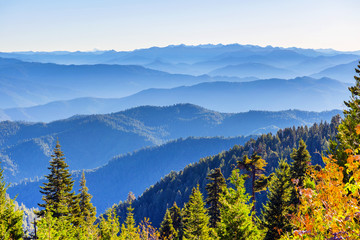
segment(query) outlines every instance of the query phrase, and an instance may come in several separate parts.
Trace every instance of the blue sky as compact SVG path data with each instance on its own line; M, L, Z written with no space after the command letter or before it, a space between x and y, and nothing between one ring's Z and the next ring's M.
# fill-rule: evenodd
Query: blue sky
M129 50L154 46L166 46L172 44L185 44L194 45L211 43L215 44L220 43L227 44L231 43L250 44L264 46L269 45L286 47L321 48L331 48L339 50L360 50L360 0L220 0L76 0L0 0L0 51L52 51L59 50L82 51L98 49L105 50L111 49L120 50Z

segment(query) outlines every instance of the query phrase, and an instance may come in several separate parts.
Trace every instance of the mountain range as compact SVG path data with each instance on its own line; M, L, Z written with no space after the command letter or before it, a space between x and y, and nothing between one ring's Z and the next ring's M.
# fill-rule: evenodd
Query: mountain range
M154 107L148 106L135 108L111 114L78 116L48 123L31 123L6 121L0 122L0 158L4 168L7 181L16 182L26 178L40 177L46 174L46 167L56 141L58 138L69 161L72 170L91 169L104 165L114 156L131 152L149 146L161 144L174 139L190 137L203 137L251 135L270 132L275 132L280 128L291 126L307 125L317 122L330 120L333 115L341 112L336 110L321 113L292 110L276 112L256 111L235 114L229 113L221 113L190 104L181 104L167 107Z
M324 78L318 80L307 77L302 77L289 80L275 79L260 80L247 82L213 82L201 83L196 85L179 87L167 89L148 89L127 97L119 98L81 98L69 100L51 102L47 104L24 108L11 108L0 111L0 120L9 120L39 122L48 122L60 119L65 119L77 114L102 114L119 111L144 105L167 106L182 103L191 103L221 112L241 112L254 110L277 111L283 109L300 109L308 111L319 111L337 109L343 109L343 100L347 98L349 84L339 82L335 80Z

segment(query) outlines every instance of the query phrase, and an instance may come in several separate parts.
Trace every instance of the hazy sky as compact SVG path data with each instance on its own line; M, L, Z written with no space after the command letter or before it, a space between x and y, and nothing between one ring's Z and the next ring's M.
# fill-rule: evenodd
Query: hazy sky
M68 50L72 51L102 49L129 50L154 46L166 46L172 44L185 44L194 45L212 43L220 43L227 44L231 43L250 44L264 46L269 45L286 47L321 48L331 48L339 50L360 50L360 0L191 0L39 0L0 0L0 51L22 51L26 50L41 51Z

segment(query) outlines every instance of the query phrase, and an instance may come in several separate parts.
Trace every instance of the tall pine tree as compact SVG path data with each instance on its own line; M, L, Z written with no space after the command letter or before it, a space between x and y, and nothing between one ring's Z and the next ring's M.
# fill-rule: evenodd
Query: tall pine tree
M167 209L163 220L160 227L160 235L162 239L171 240L177 239L177 231L175 230L169 209Z
M83 170L82 175L80 182L80 188L78 198L79 196L79 202L80 218L79 220L81 228L83 228L84 232L90 234L88 235L93 235L96 231L96 226L94 226L94 223L96 219L96 209L91 202L91 198L92 198L91 194L88 193L88 188L86 187L86 183L85 174Z
M124 224L122 224L120 238L122 240L136 240L140 239L133 215L133 213L134 207L133 209L130 203L129 206L127 209L127 216L125 220Z
M207 196L206 202L209 206L208 211L208 213L210 217L210 227L215 228L217 224L220 220L220 197L224 191L224 187L226 187L226 182L220 168L217 168L208 174L207 179L211 182L207 184L206 188L208 197Z
M337 162L339 166L343 167L344 182L348 182L351 176L351 172L347 171L347 159L348 155L345 150L350 149L355 154L359 154L360 144L360 135L358 134L360 130L359 126L360 122L360 61L354 71L358 74L354 76L355 81L355 85L348 88L351 94L350 100L344 102L347 108L343 112L344 118L341 122L338 127L338 132L336 137L336 141L331 141L330 148L330 153Z
M293 187L291 182L290 169L289 163L288 165L285 160L280 160L279 165L272 177L268 187L268 200L262 211L261 222L265 229L266 233L265 240L279 239L281 235L291 230L290 217L290 200Z
M267 162L254 152L249 159L247 155L244 155L243 159L239 161L238 162L238 166L240 169L244 169L249 172L249 173L251 180L251 186L252 196L253 206L252 211L255 212L255 193L258 192L265 190L265 189L267 182L267 177L262 173L265 171L265 167L267 164Z
M199 239L204 240L211 239L210 235L209 222L209 217L206 212L206 209L204 208L204 204L202 195L199 189L199 184L197 187L192 189L192 193L189 198L189 201L185 205L183 211L183 230L184 234L183 239Z
M307 171L311 162L311 157L308 151L307 152L307 147L304 141L300 139L298 149L294 148L292 154L291 152L290 156L293 161L290 169L291 179L295 182L296 188L304 186ZM296 206L300 203L299 196L299 192L294 188L293 192L292 193L291 201L294 206L294 210L296 210Z
M114 208L110 208L105 212L106 217L102 216L100 216L100 220L99 229L100 239L109 240L117 240L118 238L118 234L120 230L120 226L118 218L116 212Z
M72 192L74 181L73 181L69 172L68 166L65 161L64 153L61 150L61 146L58 140L54 149L54 153L50 162L50 167L48 167L50 174L46 175L47 182L44 183L40 191L43 195L42 199L44 203L38 205L43 208L38 214L40 216L44 216L45 211L51 211L52 217L57 218L63 216L67 216L72 217L78 214L77 196Z
M244 185L244 176L239 176L239 170L233 170L230 181L234 187L226 188L220 200L221 206L220 210L221 216L221 220L218 224L218 236L223 240L256 240L261 239L261 233L255 224L252 220L253 212L251 211L252 203L249 203L250 198L246 193Z
M15 209L15 205L13 200L9 198L6 192L8 187L4 179L3 170L0 166L0 239L21 239L23 234L22 222L23 216L23 212Z
M178 238L181 240L183 235L183 230L182 221L181 210L177 205L175 201L173 205L173 206L169 209L170 215L172 219L172 223L174 228L177 233Z

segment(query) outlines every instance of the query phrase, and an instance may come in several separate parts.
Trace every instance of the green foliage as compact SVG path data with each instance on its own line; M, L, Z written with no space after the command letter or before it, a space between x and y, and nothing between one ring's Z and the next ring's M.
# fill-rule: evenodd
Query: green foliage
M351 96L349 101L344 102L348 109L344 110L344 118L338 128L338 134L337 136L341 145L342 145L344 149L352 149L356 154L360 147L360 136L355 129L360 122L360 78L359 76L354 76L355 80L355 85L348 88L351 93ZM357 74L360 74L360 61L359 64L355 70Z
M261 232L257 227L252 220L252 216L251 209L252 205L249 201L250 197L246 194L244 184L244 177L239 175L239 170L232 170L232 174L229 181L233 184L234 188L225 188L225 193L220 197L221 209L220 207L221 220L218 224L218 235L220 239L227 240L233 240L235 239L242 240L255 239L253 240L261 239Z
M174 228L178 233L180 240L182 236L182 223L181 210L177 205L175 201L173 205L169 210L170 214L170 215L172 219L172 223Z
M177 239L177 232L174 227L173 224L172 218L169 210L167 210L165 214L164 219L161 224L160 231L160 235L162 239L166 239L170 240Z
M79 205L79 218L78 223L79 221L78 227L79 225L83 233L81 234L89 237L95 235L96 231L96 227L94 223L96 219L96 209L91 202L91 198L92 198L91 194L88 193L88 188L86 187L86 183L85 174L83 170L80 184L80 188L78 197L79 201L77 202L79 202L78 207Z
M290 155L291 159L293 160L290 171L292 181L296 182L295 183L296 188L293 189L292 194L291 201L293 205L295 212L297 206L300 202L299 198L300 200L299 191L295 189L304 186L304 182L307 176L307 172L309 168L309 166L311 162L311 157L307 149L307 147L304 141L300 139L298 149L294 148L292 153Z
M120 231L120 226L118 218L114 209L110 209L106 211L106 218L103 216L100 217L99 231L100 237L101 239L106 240L115 240L119 238L117 236Z
M124 224L122 224L120 238L122 240L133 240L140 239L138 233L138 229L136 226L135 221L133 215L133 210L134 210L131 205L131 202L129 206L127 209L127 216Z
M10 240L21 239L23 234L22 221L23 216L23 212L15 209L14 200L10 199L6 193L8 186L4 179L3 170L0 166L0 239L6 240Z
M284 160L280 160L279 165L272 177L268 187L268 200L266 204L263 208L261 219L261 224L265 229L266 233L265 240L279 239L281 235L291 230L290 217L290 212L291 208L290 203L291 194L293 190L293 185L291 182L290 167Z
M204 205L203 198L198 186L192 189L192 194L190 195L189 200L185 205L183 209L183 230L184 234L183 239L190 239L188 240L197 239L205 240L207 239L211 240L210 236L211 232L209 228L209 217L206 212Z
M208 213L210 217L210 227L215 228L217 224L220 220L220 197L223 192L223 188L226 187L226 182L220 168L217 168L212 171L211 171L207 177L207 179L211 182L207 184L206 188L208 197L207 196L206 202L209 206L208 211Z
M61 215L63 216L53 217L54 213L54 211L49 210L45 210L43 216L40 220L37 225L37 235L40 239L59 240L66 239L73 240L77 239L76 236L76 230L74 226L71 222L71 219L67 216Z
M254 152L249 160L248 155L244 155L242 160L241 160L237 162L240 169L244 169L249 172L250 172L251 179L251 183L252 200L254 204L255 202L255 192L259 192L265 190L265 189L267 182L267 177L262 173L265 171L265 167L267 164L267 162ZM253 211L255 211L255 205L253 205Z
M50 170L50 174L46 175L47 182L45 182L40 191L43 195L42 199L44 203L38 205L43 208L45 208L38 213L39 216L44 216L45 210L52 211L52 217L57 218L63 216L69 216L77 213L76 195L72 191L74 181L73 181L69 172L68 166L65 161L65 158L60 145L59 141L57 141L56 146L54 150L54 154L50 156L53 158L50 162L50 166L48 169Z
M360 150L360 137L359 133L360 115L360 76L354 76L355 81L355 85L348 88L351 94L350 100L344 102L347 108L343 112L344 118L341 122L338 127L338 133L336 137L336 141L331 142L330 152L333 156L333 158L337 160L337 164L343 168L344 178L344 182L348 182L351 176L351 172L347 172L347 155L345 152L346 149L349 149L353 151L353 153L358 154ZM360 61L359 64L355 70L358 75L360 75Z

